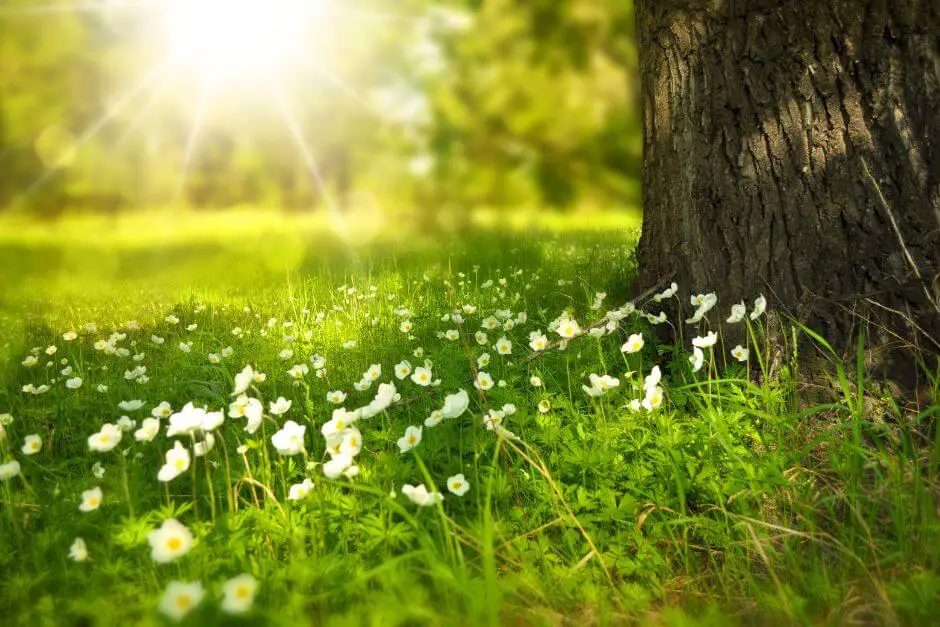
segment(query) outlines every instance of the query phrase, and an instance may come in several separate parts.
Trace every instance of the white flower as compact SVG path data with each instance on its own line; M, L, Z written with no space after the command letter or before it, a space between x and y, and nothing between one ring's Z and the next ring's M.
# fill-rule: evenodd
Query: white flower
M287 421L280 431L274 434L271 438L272 445L276 448L278 453L285 456L292 456L300 453L304 451L304 438L306 427L300 425L293 421Z
M633 334L628 337L627 342L622 345L621 351L625 353L635 353L639 351L643 348L645 343L642 334Z
M103 501L103 494L100 487L96 487L92 489L82 492L82 501L78 508L82 512L90 512L98 509Z
M166 452L165 457L165 464L159 469L157 477L160 482L168 482L174 479L184 472L190 467L191 459L189 451L178 441L176 441L173 448Z
M726 323L736 323L741 322L746 314L746 305L744 301L741 301L740 303L732 305L731 310L731 315L727 318Z
M250 398L242 393L229 407L229 417L234 418L247 418L247 423L245 429L247 433L251 434L255 433L260 426L263 418L263 404L258 399Z
M401 487L401 493L418 506L423 507L431 506L442 501L444 496L436 492L429 492L425 485L421 484L417 486L407 485Z
M660 314L656 315L649 313L645 314L647 319L651 324L656 325L664 323L668 320L665 312L661 312Z
M352 468L353 458L348 455L339 454L332 456L331 460L323 464L322 468L325 477L332 480L336 479L345 472Z
M470 488L469 484L462 473L449 477L447 480L447 486L449 491L457 496L463 496Z
M704 354L701 348L697 346L693 350L693 354L689 358L690 363L692 364L693 372L698 372L702 367L704 363Z
M136 421L132 420L129 416L121 416L115 425L119 428L124 432L132 430L136 425Z
M166 315L165 321L170 324L174 325L178 324L180 320L177 316L171 314L167 316Z
M701 294L691 297L691 305L698 307L691 318L686 320L686 323L691 324L696 324L702 320L705 314L713 308L717 303L717 296L713 293Z
M455 329L448 329L444 334L444 336L447 340L452 341L459 339L459 331Z
M428 418L425 419L424 424L425 427L431 428L438 425L443 419L442 410L435 410L431 412Z
M240 373L236 374L234 379L235 385L232 395L237 396L243 394L251 384L263 382L267 377L262 373L255 372L251 365L244 367Z
M343 343L342 347L347 350L352 350L350 349L356 348L357 344L358 344L356 340L350 339Z
M173 414L173 410L171 404L163 400L158 406L153 408L151 412L151 416L158 419L163 418L167 418Z
M403 360L394 367L395 375L399 380L403 380L411 374L412 370L412 366L409 361Z
M529 381L531 386L536 387L542 387L543 383L543 382L540 377L536 376L537 375L532 375Z
M155 418L145 418L142 423L141 428L134 432L134 436L137 441L142 442L150 442L155 438L159 431L160 425L159 420Z
M512 350L512 342L503 335L497 342L494 346L500 355L507 355L511 354Z
M76 338L77 340L78 334L74 331L71 330L66 332L62 336L64 341L70 342L75 340Z
M179 435L193 435L197 430L212 431L223 423L224 417L221 411L215 412L208 412L204 409L194 407L193 403L187 403L181 410L170 416L167 437L173 437Z
M494 384L492 377L486 372L480 371L477 375L474 385L477 389L484 391L488 390L492 388Z
M179 622L194 608L201 602L205 594L202 584L198 582L186 583L172 580L167 587L159 605L159 611L174 621Z
M301 483L291 485L289 489L289 494L287 499L297 501L306 499L310 492L314 486L313 482L308 478Z
M713 346L716 344L718 337L716 332L712 331L702 337L697 337L692 340L693 346L700 348L708 348Z
M754 302L754 308L750 315L751 320L757 320L765 312L767 303L765 297L761 294Z
M647 393L658 385L662 377L661 371L658 365L655 365L651 370L650 374L644 379L643 388Z
M258 585L257 581L251 574L242 574L226 581L223 585L223 599L221 603L221 609L225 612L231 614L242 614L250 611L254 601Z
M478 331L474 333L474 338L478 345L486 345L488 341L488 335L483 331Z
M363 375L363 381L368 381L372 382L377 381L381 377L382 373L382 368L381 364L372 364L368 369Z
M170 518L163 522L161 526L148 533L147 540L151 548L151 558L158 563L167 563L175 560L189 552L193 545L194 538L191 532L184 525L174 518Z
M543 414L548 413L551 409L551 405L549 400L543 400L539 402L537 407L539 412Z
M13 422L13 416L9 413L0 414L0 426L10 426Z
M88 554L86 543L80 536L75 539L70 547L69 554L70 559L76 562L83 562L87 560Z
M660 293L653 296L652 299L657 302L673 297L676 293L678 289L678 283L672 282L669 288Z
M532 350L538 353L548 347L548 338L539 331L534 331L530 336L530 340L529 345Z
M284 414L292 407L292 401L287 400L283 397L279 397L277 400L269 404L269 412L276 417Z
M19 462L15 460L13 460L0 465L0 481L7 481L19 475L21 468Z
M611 377L610 375L604 375L600 376L593 373L589 375L591 386L582 385L582 389L591 397L597 397L601 396L609 390L618 387L620 383L619 379Z
M131 400L127 401L121 401L118 405L119 408L125 411L129 412L138 410L144 405L144 401L140 400Z
M26 367L31 368L37 365L38 361L38 357L33 355L29 355L23 360L22 365Z
M26 436L24 439L24 443L21 450L24 455L32 455L37 453L41 450L42 444L42 440L38 434L32 434Z
M731 351L732 356L740 362L746 362L749 358L749 349L745 348L740 345L736 345Z
M121 440L123 436L122 430L114 424L108 423L101 426L101 430L88 438L89 449L94 452L108 452L115 448Z
M288 371L288 375L295 380L299 380L309 373L309 367L305 364L296 364Z
M407 320L402 321L399 328L402 333L410 333L413 329L413 324L409 319L405 319Z
M646 391L646 395L641 404L647 411L652 411L660 407L663 401L663 391L661 387L653 386Z
M421 443L423 427L408 426L404 436L398 439L397 443L401 453L405 453Z
M205 433L205 440L194 443L193 451L196 457L203 457L215 447L215 436L211 433Z
M569 318L566 317L559 320L557 329L555 330L558 335L565 339L570 339L582 333L581 329L577 322Z
M423 387L429 386L432 382L432 373L431 368L419 366L415 368L414 372L411 376L411 380L415 383Z
M180 342L178 346L179 350L185 353L189 353L192 351L192 347L193 343L191 342Z
M461 390L456 393L445 396L444 406L441 410L441 417L447 419L453 419L458 417L465 413L469 406L469 396L465 390Z
M75 377L66 380L65 384L66 388L75 390L81 387L83 382L82 377Z
M488 366L491 362L491 358L488 352L483 352L477 359L477 364L478 368L484 368Z
M338 390L328 392L326 396L326 400L332 404L338 405L343 403L346 400L347 396L342 390Z
M165 343L165 338L160 337L152 334L151 338L151 342L157 345L161 345Z
M100 462L96 461L92 468L92 472L95 478L99 479L103 478L106 473L105 469Z
M362 436L360 431L355 427L348 427L343 432L341 441L339 445L339 454L354 457L359 454L362 448Z

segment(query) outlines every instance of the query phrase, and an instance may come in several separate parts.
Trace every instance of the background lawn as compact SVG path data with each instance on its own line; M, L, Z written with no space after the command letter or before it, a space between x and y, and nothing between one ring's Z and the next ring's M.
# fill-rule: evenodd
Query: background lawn
M602 337L578 336L565 348L534 355L529 334L540 329L553 344L560 336L548 327L564 310L585 329L625 303L633 274L631 220L608 217L475 226L469 232L421 236L388 227L356 239L368 226L348 222L340 232L318 219L247 214L195 214L168 221L158 214L74 219L51 225L6 221L0 229L2 355L0 359L0 414L9 413L1 457L21 463L20 476L1 482L0 604L6 624L161 624L160 601L170 581L201 582L207 595L185 619L192 625L241 620L221 612L224 581L245 572L259 582L250 620L273 624L383 625L446 624L700 624L873 621L923 624L933 617L938 595L937 459L930 446L938 406L936 392L919 406L898 406L882 389L856 387L834 359L832 383L809 390L797 383L792 354L770 360L762 342L766 315L750 324L751 363L720 366L712 354L730 350L722 341L707 350L703 369L692 372L690 338L709 329L685 324L680 346L658 344L647 319L632 313ZM234 376L249 364L267 377L247 392L265 403L265 422L255 434L244 433L244 419L228 418L215 432L216 446L168 484L156 480L172 441L163 429L151 442L136 442L134 432L163 400L179 412L187 402L228 413ZM370 403L378 388L356 391L353 386L374 363L402 397L384 412L356 423L363 441L355 478L326 479L320 464L330 459L320 429L332 416L327 392L343 390L349 410ZM147 535L169 517L180 520L196 537L192 550L168 565L153 561ZM421 443L403 454L396 443L409 425L422 426L447 394L469 392L468 413L423 429ZM136 423L110 453L90 452L86 439L125 414ZM304 426L306 455L278 456L270 437L290 419ZM665 403L652 411L630 409L654 364L662 369ZM427 358L440 385L423 387L395 375L395 364L422 365ZM400 490L408 483L443 493L441 505L417 506ZM583 390L591 373L616 377L618 385L595 399ZM98 486L105 497L99 510L81 513L82 492ZM505 412L506 438L484 425L490 409ZM471 489L461 497L447 490L446 480L461 472ZM290 487L308 478L315 484L306 499L288 500ZM482 394L472 386L476 370L488 372L497 384ZM68 553L76 537L84 538L90 557L78 563ZM644 335L643 350L627 354L620 347L633 332ZM292 403L286 414L273 416L267 406L280 396ZM20 451L30 433L43 439L38 454ZM473 335L493 316L497 324L480 346ZM717 285L719 298L713 328L728 315ZM502 356L494 346L505 335L512 352ZM118 403L140 399L141 409L123 410ZM308 368L297 380L287 372L300 363ZM594 310L597 291L609 294ZM438 335L456 329L458 340Z

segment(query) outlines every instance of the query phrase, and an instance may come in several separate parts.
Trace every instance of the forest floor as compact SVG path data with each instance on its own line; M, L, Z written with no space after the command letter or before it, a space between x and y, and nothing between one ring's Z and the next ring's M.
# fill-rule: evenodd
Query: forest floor
M470 232L406 237L389 225L354 224L337 232L316 219L210 215L171 219L158 216L70 219L55 225L3 222L0 233L0 624L184 624L467 625L931 624L940 616L939 368L924 364L925 389L915 403L864 377L864 344L850 364L817 339L812 350L830 365L830 375L803 380L791 346L770 351L765 324L787 329L786 320L749 299L741 322L725 323L732 311L719 286L693 286L719 299L698 325L668 318L684 338L673 346L657 341L650 318L674 300L628 302L636 234L619 218L534 223L477 225ZM724 339L732 327L750 353L739 362Z

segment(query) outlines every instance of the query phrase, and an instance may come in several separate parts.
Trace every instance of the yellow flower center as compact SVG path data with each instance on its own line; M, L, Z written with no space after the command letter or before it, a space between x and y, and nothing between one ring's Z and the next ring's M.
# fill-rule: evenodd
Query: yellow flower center
M181 539L177 537L170 537L167 542L167 548L172 551L177 551L181 549L183 544Z
M191 597L188 594L184 593L179 595L176 599L175 603L178 608L182 610L189 608L192 603Z
M99 442L102 444L107 444L110 440L109 436L105 435L101 435L99 438Z
M246 599L251 596L251 592L250 588L246 585L241 585L236 588L235 596L240 599Z
M88 505L91 507L97 507L99 504L99 499L96 497L92 497L88 499Z
M177 469L182 470L184 466L184 461L181 457L180 459L177 459L176 464Z

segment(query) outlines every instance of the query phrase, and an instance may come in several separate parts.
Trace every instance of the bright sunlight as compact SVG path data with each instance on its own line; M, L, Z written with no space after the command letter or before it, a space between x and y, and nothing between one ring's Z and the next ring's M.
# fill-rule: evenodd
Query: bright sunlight
M297 0L176 0L167 7L167 31L172 54L183 62L200 70L210 79L269 75L280 71L289 66L302 42L305 34L312 34L319 23L322 27L322 2Z

